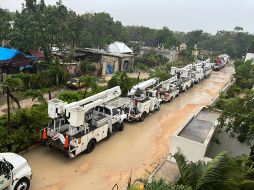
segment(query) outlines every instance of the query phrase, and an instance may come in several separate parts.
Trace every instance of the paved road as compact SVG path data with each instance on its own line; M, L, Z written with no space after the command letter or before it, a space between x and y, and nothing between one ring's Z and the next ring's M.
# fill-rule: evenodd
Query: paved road
M232 67L227 67L218 72L214 72L210 77L175 99L170 103L162 105L160 112L156 112L151 115L142 123L131 123L127 124L123 132L114 135L106 141L101 142L91 154L83 154L72 160L64 157L61 153L50 150L45 147L39 147L29 152L24 155L28 160L33 170L33 178L31 186L31 190L108 190L112 189L114 184L118 183L121 189L125 186L132 171L132 178L143 177L147 177L158 164L167 156L170 144L169 138L181 125L193 113L202 106L209 104L214 98L218 96L219 92L230 79L234 70Z

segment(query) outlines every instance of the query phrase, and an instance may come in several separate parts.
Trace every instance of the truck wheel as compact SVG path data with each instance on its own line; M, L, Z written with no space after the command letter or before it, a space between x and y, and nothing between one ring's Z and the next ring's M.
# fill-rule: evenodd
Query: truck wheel
M160 111L160 106L159 104L156 108L156 111ZM170 102L172 99L171 97Z
M119 123L118 127L118 131L123 131L124 127L124 122L120 123Z
M29 190L30 184L30 180L26 178L21 178L23 179L20 179L16 185L15 184L14 190Z
M97 140L93 139L91 140L90 140L87 146L87 148L85 152L87 153L91 153L94 149L96 145L96 141Z
M145 118L146 114L145 112L143 113L142 114L139 120L141 122L143 122Z

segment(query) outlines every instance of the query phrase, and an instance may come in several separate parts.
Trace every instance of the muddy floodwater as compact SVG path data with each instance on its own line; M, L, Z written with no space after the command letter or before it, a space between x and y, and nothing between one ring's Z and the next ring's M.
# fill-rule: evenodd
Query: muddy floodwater
M93 152L89 154L83 154L73 159L65 158L62 153L51 150L45 147L38 147L22 156L27 158L33 170L33 178L31 184L31 190L111 190L115 183L119 184L119 189L123 189L126 185L131 172L132 174L132 179L143 177L147 177L160 162L167 157L170 144L170 137L181 125L189 117L202 106L209 104L212 100L218 96L219 92L229 81L234 71L233 67L229 66L218 72L213 72L211 76L178 97L168 104L163 104L159 112L155 112L146 118L144 122L131 123L127 123L123 132L115 134L108 139L98 144Z

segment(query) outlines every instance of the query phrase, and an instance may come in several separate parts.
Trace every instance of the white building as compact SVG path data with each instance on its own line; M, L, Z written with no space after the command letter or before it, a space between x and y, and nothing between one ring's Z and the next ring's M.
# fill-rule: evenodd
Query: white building
M254 53L247 53L245 59L245 61L252 60L254 64Z
M132 54L133 52L127 45L122 42L119 42L117 41L112 43L108 46L108 50L110 53L114 53L127 54Z

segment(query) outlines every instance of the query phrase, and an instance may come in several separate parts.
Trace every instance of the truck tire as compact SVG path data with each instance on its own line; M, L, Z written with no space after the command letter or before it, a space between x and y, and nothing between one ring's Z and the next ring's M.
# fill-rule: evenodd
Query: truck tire
M29 190L30 186L30 180L28 178L24 177L25 178L21 178L17 183L14 188L14 190L21 190L19 189L24 190Z
M145 111L143 114L142 112L141 118L140 116L139 122L143 122L146 116L146 115Z
M158 111L160 111L160 105L158 105L155 110ZM171 97L170 102L172 99Z
M120 123L119 123L118 127L118 131L123 131L124 129L124 122Z
M94 149L96 145L96 141L97 140L93 139L91 140L90 140L87 146L87 148L85 152L87 153L91 153Z

